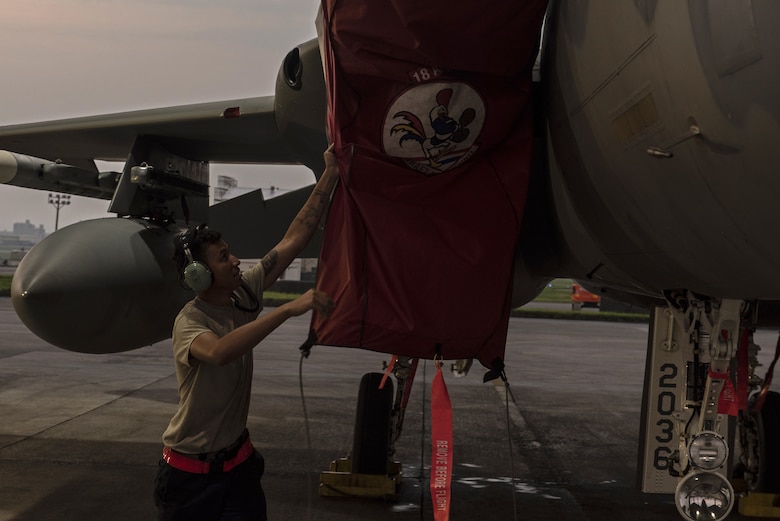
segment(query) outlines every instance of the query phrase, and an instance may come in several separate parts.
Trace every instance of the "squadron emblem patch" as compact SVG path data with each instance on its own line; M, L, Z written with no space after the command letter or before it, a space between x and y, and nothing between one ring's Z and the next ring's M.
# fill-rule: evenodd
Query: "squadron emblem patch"
M468 84L457 82L434 82L412 86L401 93L391 105L385 115L382 142L385 154L403 159L409 167L426 175L434 175L459 166L469 159L478 149L476 142L482 129L485 117L485 104L480 95Z

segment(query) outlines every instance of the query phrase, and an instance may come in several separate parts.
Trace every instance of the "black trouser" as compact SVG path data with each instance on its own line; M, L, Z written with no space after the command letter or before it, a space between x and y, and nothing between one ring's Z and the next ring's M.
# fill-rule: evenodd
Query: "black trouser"
M191 473L175 469L161 459L155 482L154 500L157 507L159 521L267 521L266 502L260 481L264 471L264 459L256 450L255 454L228 472L214 472L206 474Z

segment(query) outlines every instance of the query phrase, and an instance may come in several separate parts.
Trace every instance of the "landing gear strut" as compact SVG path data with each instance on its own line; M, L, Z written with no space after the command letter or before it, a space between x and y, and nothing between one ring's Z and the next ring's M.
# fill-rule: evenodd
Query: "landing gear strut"
M766 516L762 505L752 506L752 500L760 503L765 499L755 492L771 490L773 499L780 490L780 395L769 393L764 406L766 410L753 410L746 402L751 391L755 392L765 382L756 373L758 346L752 343L757 303L725 299L713 299L683 291L666 292L668 307L655 309L648 349L639 469L642 492L673 493L678 511L684 519L719 521L727 517L737 502L737 493L746 494L739 501L740 514L754 516ZM778 511L768 514L777 517Z
M394 381L381 373L366 373L361 380L356 410L352 454L348 457L333 461L327 471L320 473L320 496L351 496L396 499L401 479L401 465L393 460L395 445L402 431L403 418L418 359L395 358L391 369L399 386L394 396Z

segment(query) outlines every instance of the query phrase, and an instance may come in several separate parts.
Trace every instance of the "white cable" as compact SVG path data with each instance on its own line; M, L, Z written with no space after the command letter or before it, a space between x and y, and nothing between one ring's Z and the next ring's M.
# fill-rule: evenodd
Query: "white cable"
M313 465L314 457L312 453L312 449L310 433L308 416L305 399L303 383L303 375L302 371L303 361L306 357L306 354L302 354L299 363L299 383L301 400L303 412L306 437L309 466ZM306 519L311 521L312 503L312 492L311 477L313 470L309 468L306 473L307 477L307 514Z

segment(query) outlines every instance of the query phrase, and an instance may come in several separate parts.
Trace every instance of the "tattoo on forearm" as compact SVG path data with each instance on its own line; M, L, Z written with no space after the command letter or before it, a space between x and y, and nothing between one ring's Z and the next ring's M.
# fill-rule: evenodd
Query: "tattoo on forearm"
M329 192L321 189L315 189L309 203L306 204L298 215L296 219L309 229L316 228L321 218L323 210L326 206L329 199Z
M273 248L261 261L263 266L266 274L267 274L276 266L278 259L278 252Z

